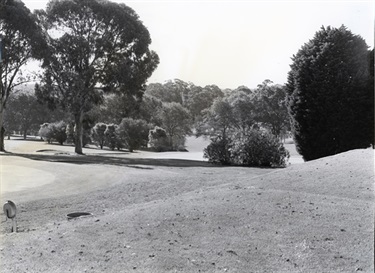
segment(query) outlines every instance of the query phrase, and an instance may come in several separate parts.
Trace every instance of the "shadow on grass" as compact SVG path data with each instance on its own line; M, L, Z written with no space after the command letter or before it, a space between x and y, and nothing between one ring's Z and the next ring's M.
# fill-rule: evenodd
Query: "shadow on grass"
M156 166L177 167L224 167L221 165L217 165L210 163L202 161L187 160L179 159L163 159L141 158L133 158L115 157L96 155L59 155L31 154L11 153L7 153L2 156L16 156L34 160L50 162L55 162L75 164L100 164L107 165L124 166L136 168L136 165ZM142 168L145 169L150 169L148 168Z

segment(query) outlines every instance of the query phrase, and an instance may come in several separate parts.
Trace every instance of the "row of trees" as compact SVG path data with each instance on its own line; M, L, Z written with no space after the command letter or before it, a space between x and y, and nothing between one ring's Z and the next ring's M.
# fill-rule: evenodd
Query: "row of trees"
M4 116L9 131L17 121L26 135L27 125L33 123L28 117L42 115L33 111L38 107L25 107L30 111L22 119L17 111L17 103L26 104L29 96L12 96L16 87L31 80L33 76L22 74L22 67L32 58L40 60L43 72L35 89L36 99L52 109L60 109L68 123L73 122L75 151L82 154L83 136L85 131L90 131L97 122L120 124L125 117L144 122L153 128L155 136L164 134L169 149L176 149L183 141L184 137L194 131L199 135L210 136L214 142L219 140L230 143L254 134L255 130L261 136L266 131L280 139L289 129L289 120L298 151L306 161L356 148L363 148L374 144L374 70L373 50L369 51L365 41L359 36L353 34L343 26L339 28L324 27L292 57L293 62L286 87L273 84L266 80L254 90L244 87L233 90L221 90L215 85L201 87L178 80L170 81L164 84L151 84L146 87L145 83L157 66L159 61L157 54L149 49L151 41L149 33L135 12L124 4L95 0L51 0L45 9L31 13L22 2L15 0L0 1L0 33L2 37L0 71L0 128L4 126ZM0 151L4 149L4 130L0 129ZM13 114L4 114L5 109ZM47 121L40 118L39 123Z

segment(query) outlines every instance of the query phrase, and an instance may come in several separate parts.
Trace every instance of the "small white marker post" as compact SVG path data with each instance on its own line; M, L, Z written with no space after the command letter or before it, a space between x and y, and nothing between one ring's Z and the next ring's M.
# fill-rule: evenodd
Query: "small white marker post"
M12 220L12 232L17 232L17 224L15 219L16 215L16 205L11 201L9 200L4 204L3 209L3 210L7 218Z

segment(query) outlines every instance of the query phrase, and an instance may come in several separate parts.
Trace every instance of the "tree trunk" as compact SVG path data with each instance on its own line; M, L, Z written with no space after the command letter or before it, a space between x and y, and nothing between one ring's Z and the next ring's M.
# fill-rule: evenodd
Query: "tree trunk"
M0 151L5 152L5 147L4 143L5 131L4 127L2 126L2 122L0 122L1 123L0 128Z
M82 150L83 144L83 113L81 112L77 113L76 112L74 116L75 120L76 131L75 138L75 152L78 154L83 154Z
M5 93L4 86L2 80L3 64L0 56L0 151L5 152L4 139L5 135L5 131L3 127L3 121L4 103L5 98L4 100Z
M2 98L0 98L0 151L5 152L4 138L5 136L5 129L3 127L3 105ZM0 91L1 93L1 89Z
M23 135L23 139L26 140L27 138L27 130L24 130Z

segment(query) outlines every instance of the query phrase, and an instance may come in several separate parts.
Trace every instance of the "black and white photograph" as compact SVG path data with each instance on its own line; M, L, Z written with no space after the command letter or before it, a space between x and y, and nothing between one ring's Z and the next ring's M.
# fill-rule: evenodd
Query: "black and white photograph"
M375 219L374 100L374 64L375 2L371 0L154 0L0 0L0 203L0 273L7 273L120 273L337 273L374 272Z

